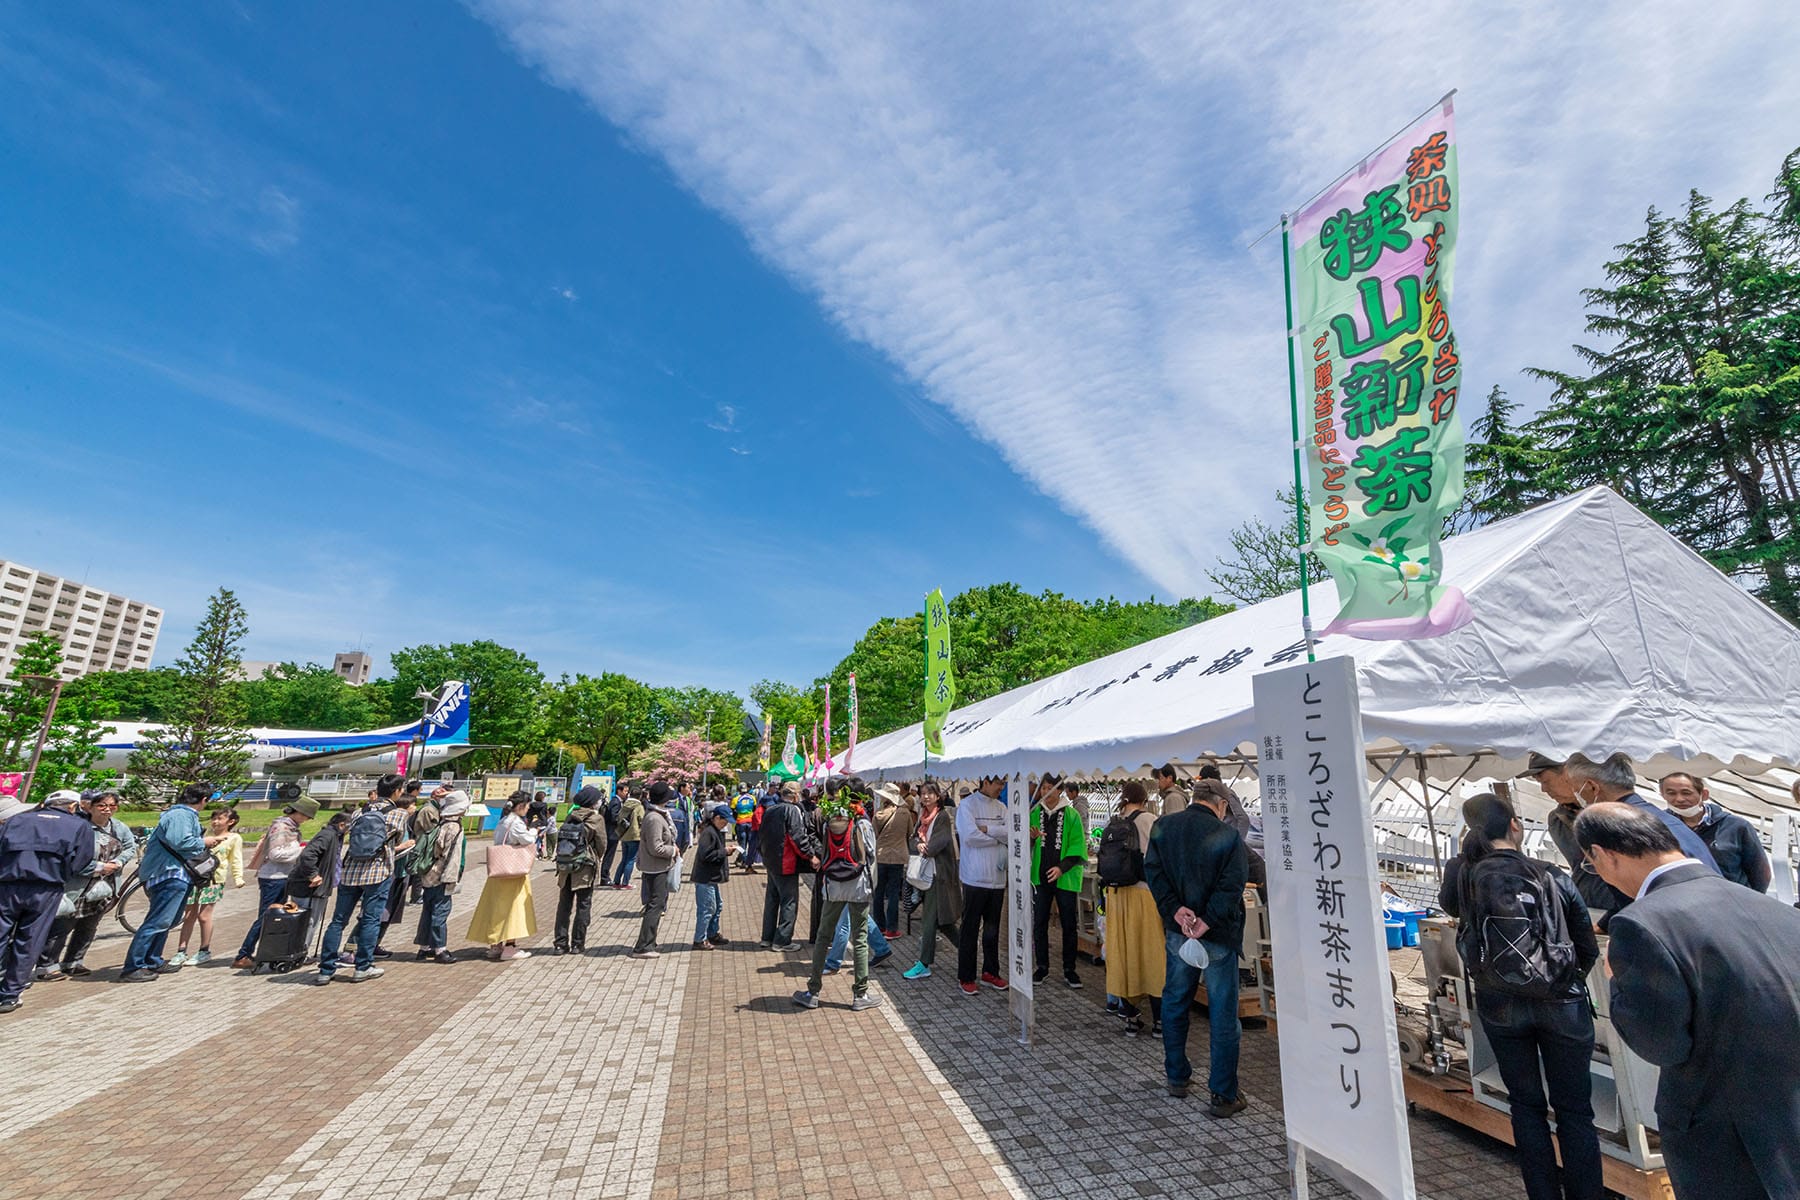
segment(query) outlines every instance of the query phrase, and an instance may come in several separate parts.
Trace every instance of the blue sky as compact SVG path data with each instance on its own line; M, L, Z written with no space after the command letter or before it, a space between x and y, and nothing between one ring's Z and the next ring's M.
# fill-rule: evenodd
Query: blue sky
M1260 230L1449 87L1457 86L1466 203L1455 312L1473 394L1498 380L1532 403L1520 366L1566 364L1584 286L1652 202L1673 208L1689 188L1757 197L1800 133L1795 31L1777 3L1631 5L1576 17L1553 5L1446 15L1435 44L1391 36L1378 7L1300 6L1283 25L1201 6L687 6L493 0L470 8L416 5L0 6L1 337L14 482L0 515L0 554L167 606L161 662L177 654L208 591L233 585L251 609L250 658L327 659L338 648L491 637L529 652L550 672L622 670L659 683L807 679L827 668L873 618L916 608L921 592L1010 579L1083 597L1200 594L1231 524L1268 507L1287 463L1278 258ZM1334 87L1349 45L1383 45L1377 79Z

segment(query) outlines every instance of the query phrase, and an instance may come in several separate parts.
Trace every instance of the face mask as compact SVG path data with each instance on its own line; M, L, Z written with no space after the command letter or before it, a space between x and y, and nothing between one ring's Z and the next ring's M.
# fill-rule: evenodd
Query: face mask
M1703 800L1700 804L1690 808L1683 808L1670 805L1670 811L1680 817L1687 819L1700 816L1705 810L1705 804Z

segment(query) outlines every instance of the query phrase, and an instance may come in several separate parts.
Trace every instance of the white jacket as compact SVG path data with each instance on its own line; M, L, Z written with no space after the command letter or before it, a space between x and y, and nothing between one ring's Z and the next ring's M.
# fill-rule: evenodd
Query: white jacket
M1006 886L1006 806L977 790L959 801L955 810L955 824L961 848L959 874L962 884L986 888L1002 888ZM984 823L989 831L984 833L977 827Z

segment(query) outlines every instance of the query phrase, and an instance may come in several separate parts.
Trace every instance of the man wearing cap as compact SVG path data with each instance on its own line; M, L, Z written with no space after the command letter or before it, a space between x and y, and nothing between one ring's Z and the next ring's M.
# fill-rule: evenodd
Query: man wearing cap
M51 925L50 936L38 960L36 976L39 981L53 981L68 976L82 977L92 973L82 961L96 934L100 921L119 893L124 870L135 860L139 849L132 830L115 815L120 805L116 791L85 792L82 799L94 836L94 856L88 868L64 891L74 905L69 913L57 916Z
M234 969L254 971L256 967L254 955L263 924L263 915L269 907L284 901L288 878L301 852L303 844L302 823L313 818L319 809L319 802L309 797L302 797L289 803L257 843L249 863L255 874L259 893L255 920L249 929L233 963Z
M464 865L462 818L470 806L468 794L460 789L441 786L433 792L430 803L423 806L415 823L415 837L432 840L431 863L418 877L421 887L420 914L414 941L417 960L448 964L456 961L448 949L448 919L451 911L453 894L460 881Z
M641 826L638 862L641 884L641 895L644 908L637 939L630 957L637 959L649 959L661 957L656 945L661 920L666 908L671 890L672 870L679 864L681 853L670 808L676 793L666 782L658 781L650 785Z
M63 892L90 866L95 852L91 822L75 811L81 795L65 788L52 793L41 806L16 814L0 826L0 1014L20 1008L20 999L49 935Z
M759 833L760 849L765 862L765 898L761 947L787 950L792 947L798 906L798 879L801 868L812 869L818 862L818 846L798 802L802 791L799 782L790 780L783 784L778 798L766 804Z

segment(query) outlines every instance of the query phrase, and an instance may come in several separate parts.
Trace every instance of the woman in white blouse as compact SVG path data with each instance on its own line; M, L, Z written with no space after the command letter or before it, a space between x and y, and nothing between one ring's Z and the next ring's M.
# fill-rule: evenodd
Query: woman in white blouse
M530 888L530 877L528 873L514 877L486 879L471 922L469 940L488 945L488 959L503 961L528 958L531 952L517 948L516 939L534 936L536 932L535 915ZM527 824L525 814L531 800L530 793L519 791L507 801L506 812L495 830L494 845L535 847L535 833Z

